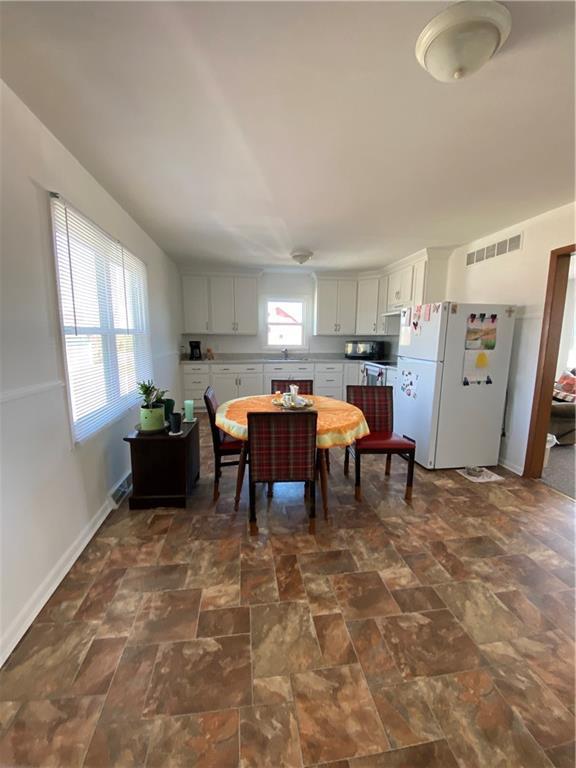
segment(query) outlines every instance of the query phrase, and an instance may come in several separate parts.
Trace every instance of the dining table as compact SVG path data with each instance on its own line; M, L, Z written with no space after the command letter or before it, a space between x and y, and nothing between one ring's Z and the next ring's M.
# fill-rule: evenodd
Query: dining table
M316 440L323 508L327 513L327 470L326 453L330 448L350 446L357 440L369 434L370 430L362 411L354 405L334 398L307 394L306 399L311 402L310 410L317 411L317 436ZM244 442L244 446L240 456L235 501L235 506L237 510L242 488L247 456L248 434L248 412L273 412L284 411L287 417L301 409L286 408L273 402L277 399L277 395L256 395L238 398L225 402L218 407L215 420L218 427L227 434Z

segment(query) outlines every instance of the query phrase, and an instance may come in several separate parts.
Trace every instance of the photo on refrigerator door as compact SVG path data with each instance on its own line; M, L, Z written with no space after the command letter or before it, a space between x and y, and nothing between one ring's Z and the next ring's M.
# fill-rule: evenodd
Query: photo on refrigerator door
M497 324L497 314L492 314L488 315L483 313L478 314L472 313L468 316L465 343L465 350L493 350L496 346Z
M400 390L402 394L409 398L416 399L419 374L413 372L408 370L402 370L401 373Z

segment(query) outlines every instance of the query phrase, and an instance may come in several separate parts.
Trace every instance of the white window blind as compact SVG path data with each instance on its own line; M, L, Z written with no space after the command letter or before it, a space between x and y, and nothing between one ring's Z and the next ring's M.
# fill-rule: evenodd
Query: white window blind
M70 404L75 439L80 442L116 419L138 402L137 383L152 376L147 306L147 277L145 264L59 196L51 195L51 202L60 305Z

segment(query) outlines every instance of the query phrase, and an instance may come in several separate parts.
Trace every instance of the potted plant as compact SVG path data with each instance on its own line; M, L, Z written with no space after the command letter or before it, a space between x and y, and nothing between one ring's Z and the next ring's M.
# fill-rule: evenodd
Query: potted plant
M138 383L138 389L143 399L143 403L140 409L140 431L162 431L165 427L165 417L164 396L168 390L160 390L151 380Z

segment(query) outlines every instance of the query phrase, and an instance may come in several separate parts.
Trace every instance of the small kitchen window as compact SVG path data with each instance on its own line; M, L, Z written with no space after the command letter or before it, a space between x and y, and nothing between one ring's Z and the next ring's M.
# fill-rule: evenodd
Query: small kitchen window
M287 347L292 348L305 346L305 321L306 311L305 302L301 300L283 300L268 300L266 306L266 342L268 347Z

